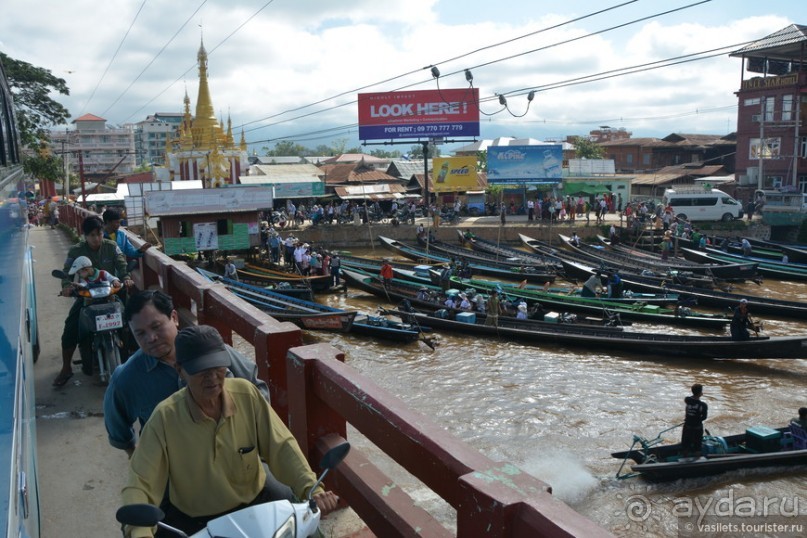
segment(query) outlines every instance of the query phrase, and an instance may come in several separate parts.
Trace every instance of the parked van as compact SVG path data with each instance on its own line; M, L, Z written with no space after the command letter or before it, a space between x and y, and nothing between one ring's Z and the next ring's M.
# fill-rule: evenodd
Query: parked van
M692 221L729 221L743 217L743 209L741 203L724 192L718 189L712 189L708 191L701 189L666 189L662 200L662 204L672 206L674 214L680 219Z

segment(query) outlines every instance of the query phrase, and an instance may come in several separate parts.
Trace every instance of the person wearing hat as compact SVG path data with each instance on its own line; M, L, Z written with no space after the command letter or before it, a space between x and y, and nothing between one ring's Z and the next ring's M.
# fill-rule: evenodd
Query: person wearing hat
M459 309L464 311L468 311L472 310L472 305L468 298L467 299L467 294L463 293L460 293L459 296L461 300L459 305Z
M749 329L755 330L755 325L751 319L748 309L748 300L743 297L737 307L734 308L733 315L730 325L730 332L733 340L748 340L750 337Z
M125 256L116 243L108 239L103 238L104 223L98 216L92 216L84 219L82 226L83 239L69 249L63 268L65 275L69 275L75 261L80 257L84 256L91 262L91 266L107 272L118 279L128 288L134 283L130 279ZM52 384L55 387L63 387L73 375L72 366L72 358L79 341L79 318L80 312L84 305L84 301L80 298L76 298L65 320L61 341L62 353L62 368ZM71 278L64 278L62 282L62 295L70 297L74 284ZM92 371L83 371L87 375L92 375Z
M708 405L700 400L703 393L703 388L701 384L693 384L691 388L692 395L685 398L685 416L682 433L681 444L682 456L686 457L691 456L697 456L700 454L703 435L704 430L702 422L706 420L708 413Z
M73 263L67 275L74 276L74 282L84 288L90 284L97 284L102 282L106 282L115 287L120 287L121 283L118 278L106 271L94 268L90 259L85 256L79 256Z
M130 328L140 348L120 366L113 373L104 396L104 420L110 446L126 451L131 457L136 445L136 434L133 426L138 421L141 430L157 405L182 387L182 381L175 367L176 359L175 340L179 331L179 318L171 297L160 290L148 290L139 293L130 298L124 311L124 320ZM258 378L256 363L229 346L225 345L230 360L229 375L249 380L269 400L269 389L265 382Z
M159 404L146 424L130 461L128 480L122 491L123 505L147 503L159 506L167 490L168 502L163 504L164 522L191 535L204 528L209 520L242 508L274 500L264 487L266 475L261 460L268 462L271 471L280 481L289 485L296 496L302 499L316 486L317 478L291 433L254 385L245 380L225 377L231 358L219 334L213 327L203 325L188 327L179 332L176 339L176 370L187 385ZM338 496L317 486L312 497L324 515L336 508ZM154 536L150 527L128 527L128 535L134 538Z

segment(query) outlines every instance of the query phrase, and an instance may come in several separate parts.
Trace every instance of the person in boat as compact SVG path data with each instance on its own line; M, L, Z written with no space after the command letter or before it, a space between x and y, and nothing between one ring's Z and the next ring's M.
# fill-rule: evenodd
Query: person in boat
M416 229L416 233L417 239L424 240L425 240L425 229L422 223L419 223Z
M741 243L741 247L743 252L743 256L751 256L752 254L752 247L748 239L746 238L742 238Z
M580 246L580 239L577 233L573 232L571 237L570 242L573 246L578 247Z
M490 325L498 327L498 319L500 312L501 314L502 307L500 300L498 291L494 289L490 293L487 303L487 307L485 325Z
M798 417L792 419L790 423L794 423L798 425L802 428L807 430L807 407L802 407L798 409Z
M130 462L128 480L122 491L123 505L146 503L159 505L167 490L169 502L164 505L165 523L181 530L190 535L204 528L209 520L245 507L271 501L271 493L266 491L263 459L278 478L289 485L297 498L305 498L310 491L317 506L325 515L336 508L338 496L317 486L317 478L291 433L254 385L243 379L229 379L225 377L230 361L230 356L218 332L211 326L190 326L179 332L175 342L177 371L187 385L159 404L146 424ZM154 536L151 527L130 527L127 534L134 538ZM158 531L157 536L174 534Z
M416 299L423 301L428 301L429 299L429 292L427 287L423 286L421 286L418 291L416 295Z
M599 272L591 275L584 283L581 290L581 297L597 297L599 293L599 288L601 285L601 276Z
M474 298L475 308L478 312L482 313L486 313L486 303L484 295L481 293L477 293Z
M466 293L462 293L458 296L461 300L458 308L461 310L466 311L471 311L473 307L472 304L467 297Z
M707 418L708 412L708 405L700 400L703 393L703 388L701 384L694 384L691 388L692 395L685 398L685 416L682 433L681 442L682 457L695 456L700 455L703 435L704 432L703 423Z
M622 298L623 294L623 286L621 278L618 272L615 271L609 275L607 287L608 291L608 298Z
M733 315L730 325L731 336L733 340L748 340L750 337L749 329L755 330L755 325L751 319L748 308L748 300L743 297L737 307L734 308Z
M382 280L384 288L389 289L392 281L393 275L393 269L389 261L389 259L385 259L383 264L380 269L380 276Z
M526 320L528 317L528 308L527 304L524 299L521 299L517 306L517 311L516 318L520 320Z

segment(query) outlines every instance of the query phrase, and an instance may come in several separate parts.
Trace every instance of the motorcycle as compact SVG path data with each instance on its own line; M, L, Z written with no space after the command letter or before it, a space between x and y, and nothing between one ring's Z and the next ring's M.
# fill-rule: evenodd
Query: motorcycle
M165 513L158 507L148 504L137 504L124 506L118 509L115 519L123 525L149 527L157 526L184 538L300 538L314 536L318 529L321 513L311 495L322 482L329 471L344 459L350 449L350 444L345 442L329 450L322 459L320 466L323 471L315 485L311 489L305 502L293 503L287 500L274 501L244 508L223 516L210 520L205 528L189 537L186 533L162 522Z
M115 287L106 282L83 285L74 283L70 296L81 298L86 302L79 316L79 349L81 357L82 369L85 373L91 373L96 363L101 383L107 383L113 372L121 363L123 316L124 306L116 294L122 287ZM63 271L53 270L52 276L65 280L71 279Z

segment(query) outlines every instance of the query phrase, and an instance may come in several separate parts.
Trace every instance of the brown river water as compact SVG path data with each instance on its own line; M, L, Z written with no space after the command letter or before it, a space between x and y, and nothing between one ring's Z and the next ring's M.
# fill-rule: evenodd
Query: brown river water
M629 448L634 433L648 438L683 421L684 399L693 383L704 384L704 400L710 407L706 426L713 435L732 435L755 425L784 426L807 401L807 360L708 360L620 354L609 351L520 343L439 332L439 344L434 352L422 343L395 344L342 334L308 333L307 342L328 342L346 352L346 363L454 435L495 461L507 461L552 485L554 495L617 536L807 536L807 465L797 471L737 471L714 477L653 484L638 478L619 480L614 478L621 461L610 457L610 452ZM453 519L451 509L423 485L383 457L369 442L351 439L429 511L451 528ZM735 292L807 301L807 283L768 281L737 286ZM384 302L353 288L345 294L319 295L318 300L328 305L374 313ZM772 336L807 334L807 322L765 317L764 333ZM697 334L686 328L652 327L635 324L630 330L672 331L682 334ZM353 255L386 256L385 251L352 251ZM678 442L680 428L664 434L668 442ZM774 527L778 523L794 528Z

